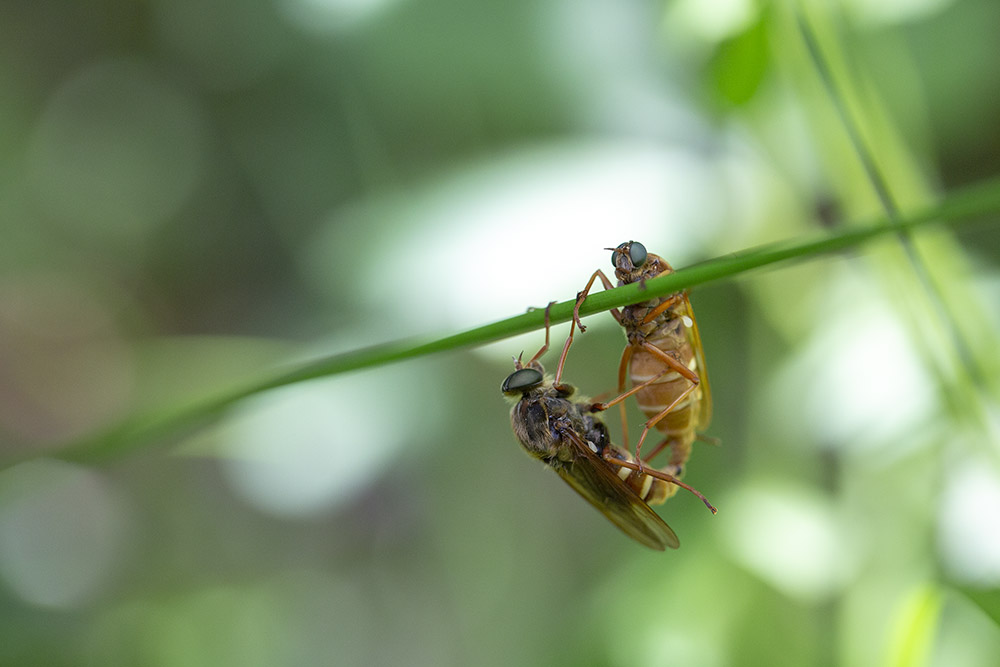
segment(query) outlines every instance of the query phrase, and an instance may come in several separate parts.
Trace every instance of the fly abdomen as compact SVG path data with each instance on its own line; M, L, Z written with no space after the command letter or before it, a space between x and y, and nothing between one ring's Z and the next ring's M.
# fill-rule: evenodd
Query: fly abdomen
M617 475L645 502L650 505L661 504L676 493L677 487L669 482L632 469L624 466L618 466ZM635 463L634 457L620 448L612 446L608 448L608 454L620 459Z

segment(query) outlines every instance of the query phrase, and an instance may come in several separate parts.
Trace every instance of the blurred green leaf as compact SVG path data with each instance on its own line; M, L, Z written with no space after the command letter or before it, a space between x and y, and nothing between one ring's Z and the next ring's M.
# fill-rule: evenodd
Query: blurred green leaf
M722 42L712 57L709 67L715 91L720 100L726 105L736 107L742 106L755 96L769 68L771 61L769 54L768 23L769 12L761 12L757 20L736 36Z

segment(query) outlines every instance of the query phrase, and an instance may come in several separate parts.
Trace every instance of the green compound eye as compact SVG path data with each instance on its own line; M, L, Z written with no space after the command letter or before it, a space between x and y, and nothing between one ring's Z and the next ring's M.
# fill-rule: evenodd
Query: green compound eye
M630 241L621 244L613 250L612 259L612 266L616 269L631 271L644 265L648 256L646 249L640 242Z
M501 386L503 393L509 393L522 392L533 388L543 382L543 374L534 368L524 368L514 372L507 377Z
M641 243L632 241L629 250L629 257L634 267L639 267L643 265L647 258L647 250Z
M626 260L625 259L628 248L631 242L627 242L621 244L612 250L612 266L616 269L621 269L628 270L629 267L624 266Z

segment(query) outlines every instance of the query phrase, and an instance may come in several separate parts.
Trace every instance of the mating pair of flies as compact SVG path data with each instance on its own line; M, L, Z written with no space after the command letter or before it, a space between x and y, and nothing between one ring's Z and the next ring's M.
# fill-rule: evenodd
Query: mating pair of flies
M593 402L560 380L576 326L585 331L578 310L598 277L607 290L615 286L599 268L577 297L573 320L554 378L546 375L538 360L549 348L548 307L546 311L546 344L525 364L515 360L516 370L503 381L502 392L516 402L511 411L512 429L525 450L548 466L623 532L648 547L661 550L680 547L675 532L648 506L662 503L681 487L699 497L714 514L716 510L701 493L680 480L694 441L711 418L711 399L700 336L686 292L681 292L610 311L625 330L628 341L619 365L618 396L607 402ZM612 261L619 286L648 280L674 271L662 257L648 253L643 245L632 240L613 249ZM612 443L600 413L612 406L620 405L624 437L627 443L624 400L633 395L648 418L636 446L635 456ZM641 452L647 436L655 428L665 437L645 458ZM667 465L657 468L649 462L663 451L669 452ZM626 379L631 379L632 388L625 391Z

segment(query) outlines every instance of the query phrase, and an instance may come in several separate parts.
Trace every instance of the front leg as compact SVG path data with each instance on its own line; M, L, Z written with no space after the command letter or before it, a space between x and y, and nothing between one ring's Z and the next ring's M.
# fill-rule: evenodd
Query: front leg
M539 358L548 350L550 343L550 308L557 302L553 301L546 306L544 313L545 331L545 341L543 345L530 360L527 365L529 367L536 363ZM517 364L520 364L519 359Z
M573 321L579 328L581 332L586 332L586 327L581 323L579 311L581 306L586 299L595 280L600 277L606 291L614 288L614 284L608 279L600 268L593 273L588 282L582 291L578 292L573 317ZM616 307L610 311L617 323L621 324L621 313Z

